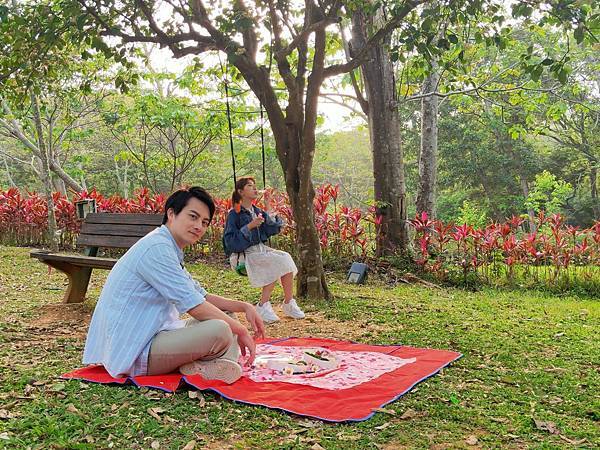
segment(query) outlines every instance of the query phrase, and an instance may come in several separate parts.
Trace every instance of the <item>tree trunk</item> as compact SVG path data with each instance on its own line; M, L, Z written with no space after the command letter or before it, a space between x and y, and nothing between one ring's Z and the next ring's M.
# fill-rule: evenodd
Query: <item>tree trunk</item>
M64 170L58 162L54 159L50 159L48 160L50 170L56 175L64 182L66 186L76 192L80 192L83 191L83 187L67 173Z
M296 86L288 86L290 98L284 114L279 105L277 95L271 86L268 74L264 69L248 64L244 59L230 58L264 107L273 133L277 155L284 173L285 183L296 225L296 244L298 251L298 274L296 282L296 294L300 297L307 297L317 299L330 299L331 295L326 283L319 238L315 225L313 201L315 193L311 178L312 165L315 151L315 134L319 88L323 81L316 76L319 72L318 61L324 62L324 37L316 33L316 38L320 43L321 50L315 52L313 67L313 71L309 78L309 84L304 102L305 87L300 77L295 79Z
M427 212L430 218L435 218L436 196L437 160L438 136L438 121L439 99L437 95L425 96L421 101L421 142L419 158L419 178L416 205L417 213L423 212ZM423 81L422 90L422 94L437 92L440 76L437 61L432 61L431 74Z
M13 179L12 178L10 171L10 169L7 163L6 158L7 157L3 156L3 161L7 177L8 182L10 187L17 187Z
M595 165L592 165L590 172L590 184L591 190L592 208L595 221L600 219L600 204L598 199L597 178L597 169ZM592 162L593 164L596 162Z
M535 212L532 208L528 208L527 212L529 221L530 231L532 233L536 232L537 228L536 216ZM526 200L529 195L529 189L528 182L526 178L523 174L519 174L520 182L523 195Z
M57 229L56 220L54 212L54 204L52 194L52 183L48 158L48 152L45 144L38 99L36 95L32 93L31 96L32 109L37 138L38 146L41 158L41 169L40 173L45 195L47 200L48 218L48 233L47 237L50 249L54 251L58 250L58 246L56 233Z
M52 179L54 190L61 193L61 194L66 196L67 194L66 186L64 182L65 181L60 178L54 178Z
M299 274L296 288L297 296L313 298L330 298L330 293L327 286L322 263L322 257L319 237L315 227L313 201L315 193L311 181L306 194L301 193L307 189L294 190L290 193L289 184L294 185L294 180L290 183L286 180L286 185L296 224L296 242L299 255Z
M389 44L389 37L386 41L370 50L368 59L361 67L367 96L369 133L373 157L374 190L377 214L381 216L381 222L377 229L377 254L381 255L407 251L408 247L406 191L404 175L403 158L401 143L393 66L387 49ZM368 30L379 20L380 11L375 18L367 18L360 10L353 13L353 35L350 51L355 54L365 47L368 37Z

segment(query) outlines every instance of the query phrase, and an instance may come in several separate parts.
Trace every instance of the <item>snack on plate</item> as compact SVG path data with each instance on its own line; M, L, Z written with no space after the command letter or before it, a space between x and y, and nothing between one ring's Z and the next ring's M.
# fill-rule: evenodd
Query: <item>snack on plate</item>
M255 368L263 369L267 368L285 375L302 374L309 374L338 368L339 363L333 354L325 349L321 348L311 348L303 351L300 359L277 355L260 355L256 357L254 364Z
M338 368L339 364L338 360L332 353L325 349L321 348L310 349L304 350L303 355L303 359L307 364L315 366L319 368L319 370L330 370Z

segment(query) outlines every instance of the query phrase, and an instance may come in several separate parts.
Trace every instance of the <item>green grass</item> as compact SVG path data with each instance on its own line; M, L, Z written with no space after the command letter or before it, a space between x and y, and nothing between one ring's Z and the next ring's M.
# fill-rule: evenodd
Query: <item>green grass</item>
M204 406L185 391L170 394L127 387L110 387L58 379L59 374L80 366L85 326L66 313L64 322L46 324L38 322L45 305L61 303L65 277L28 257L28 248L0 247L0 448L153 448L181 448L194 439L198 448L320 448L362 449L367 448L471 448L468 441L482 448L593 448L599 441L600 393L600 304L599 300L522 291L483 290L475 293L454 289L438 290L404 285L390 286L372 279L367 286L346 285L339 274L329 276L335 301L304 303L309 314L319 312L353 330L359 330L361 342L384 344L399 343L460 351L465 357L387 407L397 414L378 413L365 423L326 424L263 408L233 403L206 392ZM256 298L257 292L230 271L198 264L188 266L193 275L214 292L238 298ZM84 310L91 311L107 272L97 271ZM538 429L533 421L555 422L556 434ZM400 419L408 409L420 413L414 418ZM160 422L148 412L149 408L159 408Z

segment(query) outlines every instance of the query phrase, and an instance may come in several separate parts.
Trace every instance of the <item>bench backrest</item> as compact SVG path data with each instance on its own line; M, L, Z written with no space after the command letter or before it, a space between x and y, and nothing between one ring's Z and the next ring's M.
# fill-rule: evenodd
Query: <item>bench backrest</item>
M163 214L127 214L105 213L89 213L84 220L80 233L77 239L77 245L91 247L128 248L130 247L141 238L162 224Z

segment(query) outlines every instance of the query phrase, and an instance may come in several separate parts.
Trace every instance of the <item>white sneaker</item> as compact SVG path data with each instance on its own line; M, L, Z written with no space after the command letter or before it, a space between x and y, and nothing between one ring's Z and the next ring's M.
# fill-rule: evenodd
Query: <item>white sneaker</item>
M178 367L181 374L188 375L200 375L207 380L221 380L228 384L231 384L238 380L242 375L242 369L240 365L234 361L222 358L205 361L201 360L196 360Z
M276 322L280 320L274 311L270 302L266 302L261 305L260 303L256 305L256 309L259 315L263 320L263 322L268 323L272 323Z
M284 303L282 307L283 311L286 315L295 319L303 319L305 316L304 312L303 312L297 304L295 299L290 299L292 300L288 303Z

